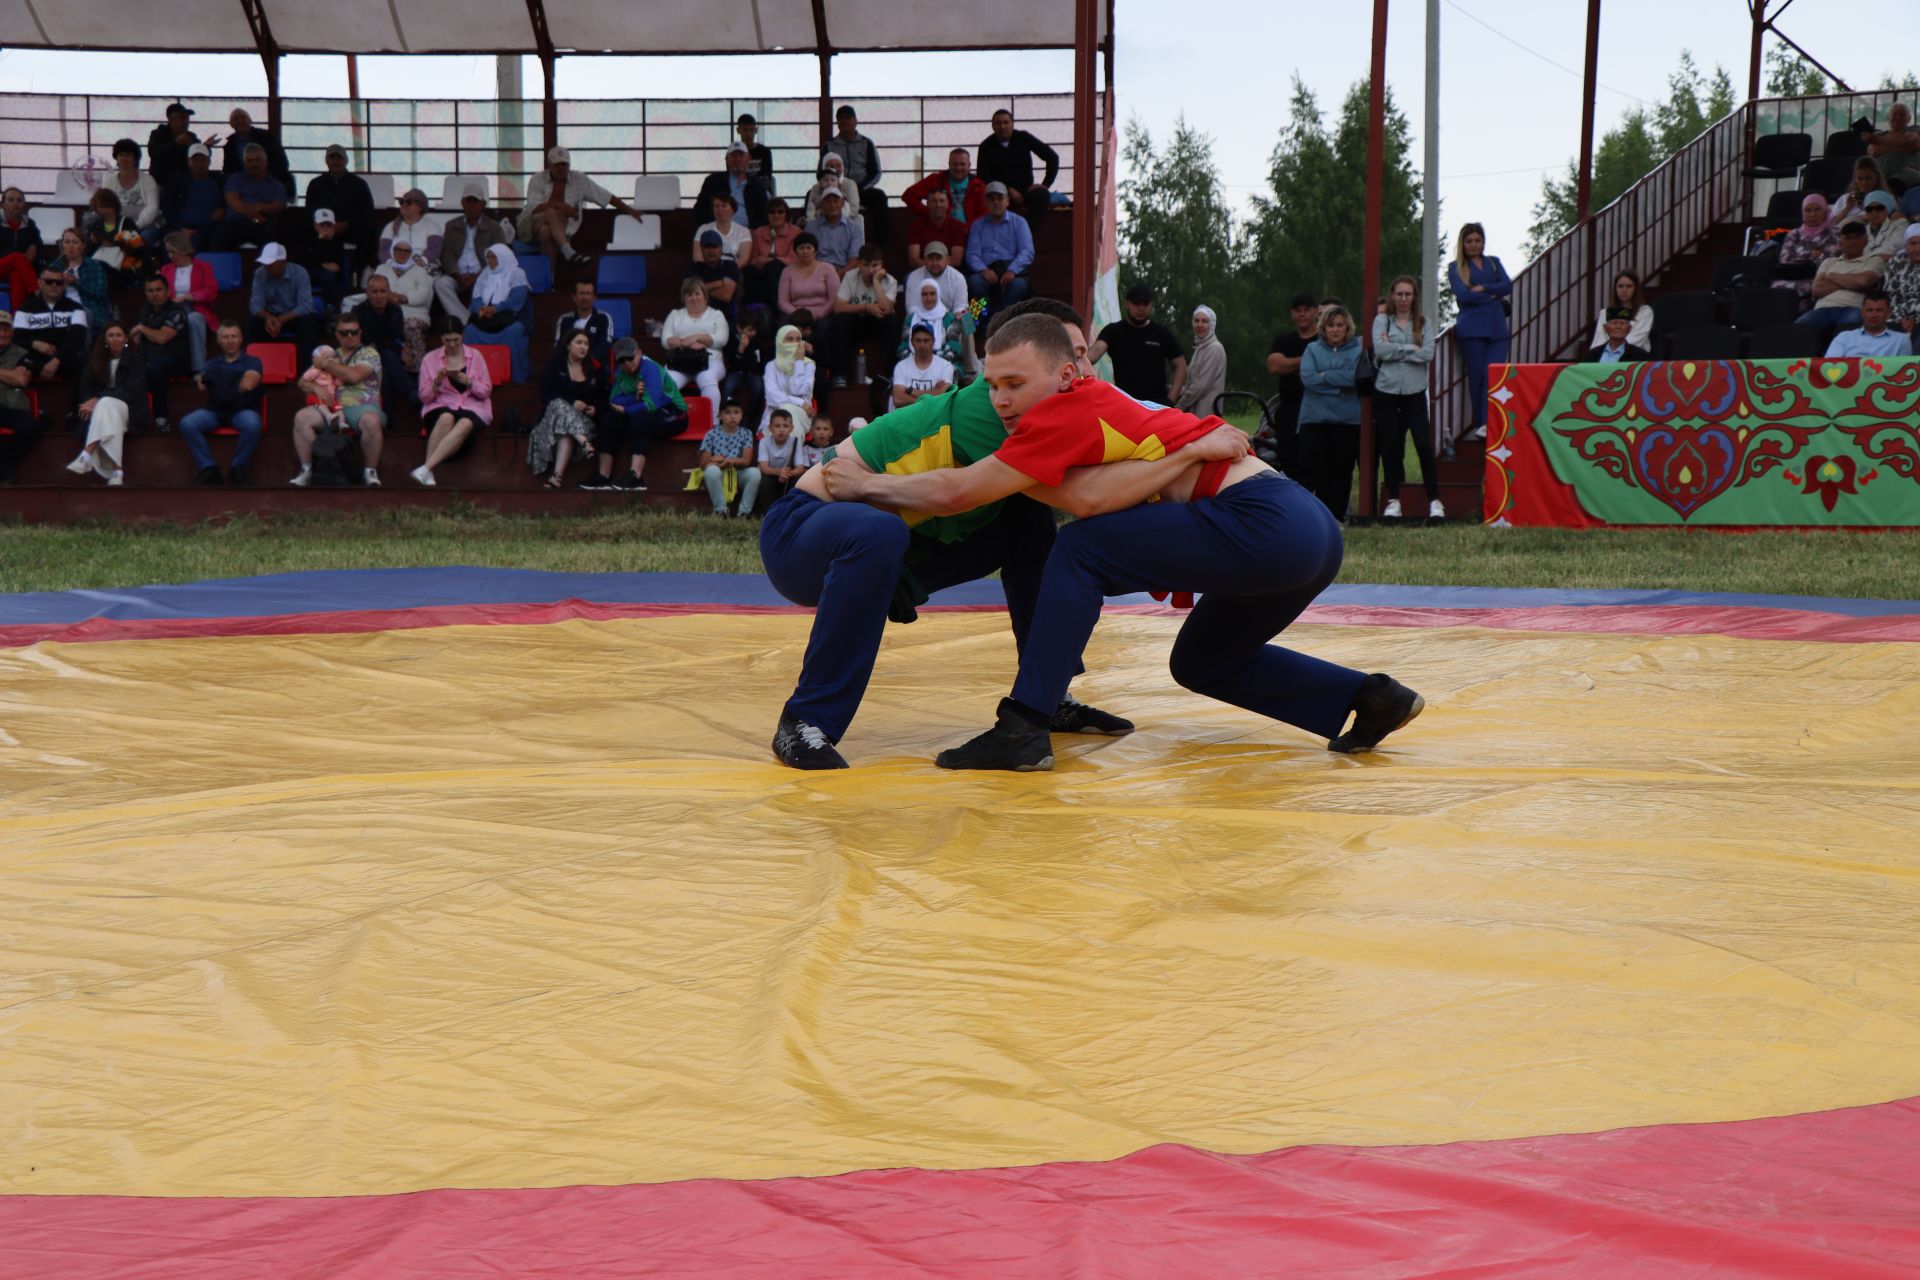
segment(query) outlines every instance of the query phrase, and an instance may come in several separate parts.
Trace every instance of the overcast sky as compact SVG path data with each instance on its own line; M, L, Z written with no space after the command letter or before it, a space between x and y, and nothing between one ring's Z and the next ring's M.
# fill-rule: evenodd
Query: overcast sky
M1368 66L1371 6L1361 0L1118 0L1117 87L1122 118L1136 116L1161 138L1180 114L1215 138L1218 165L1236 203L1260 188L1296 72L1330 109ZM1542 173L1562 167L1577 150L1586 5L1576 0L1441 0L1441 190L1446 224L1478 219L1488 226L1490 250L1517 264ZM1604 128L1638 100L1657 101L1682 49L1690 49L1705 71L1724 64L1744 95L1750 32L1744 0L1604 0L1600 57L1599 121ZM71 54L0 51L0 82L23 91L68 91L80 84L105 92L181 94L199 99L264 94L264 78L256 58ZM810 96L818 91L812 56L753 58L628 59L562 58L558 82L562 97L655 96ZM1023 93L1071 90L1071 57L1064 53L842 56L835 61L836 88L850 95L962 92ZM1796 0L1781 27L1856 88L1920 64L1920 44L1827 35L1842 20L1858 24L1862 10L1841 0ZM368 97L445 97L490 94L494 73L489 59L366 59L361 60L361 90ZM1426 0L1393 0L1388 52L1388 80L1418 139L1422 132ZM345 96L344 60L301 56L285 62L281 89L287 96ZM1913 3L1899 0L1880 19Z

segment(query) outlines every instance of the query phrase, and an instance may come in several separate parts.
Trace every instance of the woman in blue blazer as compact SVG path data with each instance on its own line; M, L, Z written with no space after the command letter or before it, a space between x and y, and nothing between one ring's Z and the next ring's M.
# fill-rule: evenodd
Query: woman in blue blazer
M1487 409L1488 370L1491 363L1509 360L1509 329L1505 303L1512 291L1512 282L1498 258L1484 255L1485 233L1480 223L1467 223L1459 231L1455 259L1448 269L1449 283L1459 307L1455 333L1464 364L1472 413L1472 428L1466 439L1484 440Z

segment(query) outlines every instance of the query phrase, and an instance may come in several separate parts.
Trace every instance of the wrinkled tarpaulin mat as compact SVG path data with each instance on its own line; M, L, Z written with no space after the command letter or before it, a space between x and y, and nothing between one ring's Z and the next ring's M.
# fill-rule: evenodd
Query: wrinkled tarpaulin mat
M926 757L986 723L1013 664L1003 615L942 613L892 632L842 774L797 775L770 764L765 745L808 627L804 614L680 616L314 635L50 643L0 652L0 832L7 903L0 958L0 1275L109 1276L608 1274L1169 1276L1297 1265L1396 1275L1429 1263L1552 1270L1604 1260L1648 1274L1901 1274L1920 1253L1912 1096L1920 1093L1920 740L1912 645L1417 627L1301 626L1296 643L1337 661L1404 674L1431 708L1387 753L1357 758L1172 687L1163 663L1176 619L1115 614L1102 621L1079 693L1141 722L1125 740L1060 740L1053 775L945 775Z

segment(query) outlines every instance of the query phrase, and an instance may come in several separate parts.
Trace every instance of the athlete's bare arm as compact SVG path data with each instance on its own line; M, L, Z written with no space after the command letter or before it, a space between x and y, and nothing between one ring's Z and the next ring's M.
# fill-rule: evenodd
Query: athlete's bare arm
M856 500L943 516L967 511L1021 492L1080 517L1134 506L1171 485L1186 469L1211 460L1234 460L1248 453L1248 438L1238 428L1223 426L1165 457L1154 461L1130 461L1073 469L1059 488L1040 486L1029 476L992 456L967 466L909 475L879 475L861 467L843 466L839 457L824 466L823 477L835 500Z

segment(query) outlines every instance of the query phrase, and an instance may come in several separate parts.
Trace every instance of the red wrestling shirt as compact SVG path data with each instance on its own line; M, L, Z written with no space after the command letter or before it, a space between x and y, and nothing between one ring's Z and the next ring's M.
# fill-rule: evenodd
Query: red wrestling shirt
M1158 460L1223 424L1219 417L1198 418L1183 411L1137 401L1112 385L1096 379L1080 379L1067 391L1048 397L1023 414L1013 432L993 455L1044 486L1059 486L1070 468L1127 460Z

